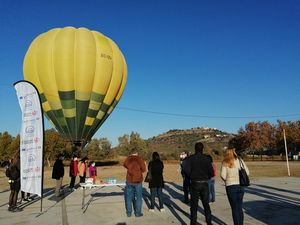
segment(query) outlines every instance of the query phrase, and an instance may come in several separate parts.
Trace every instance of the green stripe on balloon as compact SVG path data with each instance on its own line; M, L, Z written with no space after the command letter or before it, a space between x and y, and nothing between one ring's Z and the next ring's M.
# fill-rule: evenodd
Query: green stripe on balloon
M71 117L73 118L66 118L66 122L70 133L72 137L72 139L75 139L76 137L75 120L76 122L75 117Z
M52 110L53 112L56 117L57 118L62 119L60 123L62 125L66 125L64 117L64 114L62 109L57 109L59 110Z
M89 101L86 101L76 100L76 134L79 134L76 137L77 140L82 138L82 133L85 122L88 109L89 103Z
M40 96L41 102L43 103L47 101L46 97L45 97L44 93L41 93Z
M100 94L93 92L91 94L90 100L91 100L101 103L103 102L105 95Z
M110 106L104 103L101 105L99 112L100 111L102 111L106 113L108 110Z
M97 114L98 114L98 110L88 109L87 116L92 118L96 118Z
M60 99L63 100L74 100L75 98L75 90L71 90L73 91L58 91Z
M93 136L99 128L100 126L101 128L101 126L109 116L110 114L107 113L107 110L104 116L101 120L101 121L97 119L100 122L98 123L97 124L95 120L94 123L91 129L91 133L90 131L89 136ZM119 101L115 99L111 106L113 108L115 108Z
M76 107L75 100L71 99L73 100L61 100L61 104L63 109L72 109Z
M66 131L64 130L59 122L55 116L53 111L51 110L47 112L46 113L47 117L51 120L58 132L62 133L65 136L69 138L71 137L67 136L68 132L64 132Z
M75 108L75 91L73 90L71 91L58 91L61 102L62 107L65 109L70 109Z
M84 140L89 141L91 137L89 134L89 132L92 126L88 125L84 125L84 127L82 137Z

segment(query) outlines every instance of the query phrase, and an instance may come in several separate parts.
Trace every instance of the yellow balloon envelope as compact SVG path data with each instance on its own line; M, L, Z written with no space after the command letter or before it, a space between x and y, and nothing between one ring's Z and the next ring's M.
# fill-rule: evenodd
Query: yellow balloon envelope
M127 78L127 66L124 57L116 44L109 38L98 32L82 28L65 27L53 29L36 37L30 46L25 56L23 65L24 79L29 81L36 85L39 91L41 97L43 109L47 117L54 125L59 132L74 142L88 141L95 133L111 113L120 99L125 87Z

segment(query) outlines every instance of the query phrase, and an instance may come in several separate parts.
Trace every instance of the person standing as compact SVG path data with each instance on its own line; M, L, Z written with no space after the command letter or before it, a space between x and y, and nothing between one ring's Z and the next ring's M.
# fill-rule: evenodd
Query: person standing
M247 174L249 175L249 170L243 160L238 157L236 153L234 148L229 148L225 150L224 159L222 163L221 172L221 177L222 179L225 183L226 188L226 192L231 208L234 225L242 225L243 223L244 218L243 211L243 205L244 187L240 186L239 179L239 175L240 163L242 163L244 168L245 169Z
M90 166L89 169L89 174L90 178L94 179L93 180L93 184L96 184L97 170L97 169L96 165L94 161L92 161Z
M11 191L9 198L9 204L8 211L17 212L21 211L21 209L17 207L17 204L18 194L20 190L21 185L20 182L20 153L18 150L15 155L7 169L7 174L9 178L10 189Z
M72 159L70 163L69 175L71 178L70 184L69 187L70 190L74 190L74 187L77 175L78 175L78 159L76 155L74 155L73 154Z
M89 158L85 157L81 159L78 165L78 172L80 179L80 183L85 183L86 174L87 166L88 159Z
M64 167L63 163L64 157L63 155L59 155L57 159L54 164L52 174L52 179L54 179L56 180L55 195L57 197L61 196L60 189L61 191L63 177L64 175Z
M214 175L211 179L210 178L208 182L209 190L209 202L215 202L215 184L216 170L216 166L211 155L208 155L208 157L212 164L214 171Z
M195 154L190 156L187 160L186 164L184 166L184 171L191 180L190 192L191 196L190 209L191 213L191 217L190 224L193 225L197 224L197 220L198 202L200 196L204 210L206 222L208 225L212 225L212 219L211 210L209 204L209 198L208 181L214 174L213 168L211 163L207 156L203 154L204 145L200 142L195 143Z
M162 193L162 189L164 186L163 171L164 167L163 163L160 159L158 152L153 152L152 155L152 161L149 162L148 166L148 170L151 174L151 180L149 181L149 185L151 197L151 205L149 211L154 213L154 209L155 197L157 195L159 202L160 212L164 212L165 210L163 204Z
M146 168L145 163L139 155L138 157L138 153L136 148L134 148L126 159L123 165L127 170L126 178L125 197L125 203L126 213L128 217L130 217L132 213L132 206L133 204L134 212L136 217L139 217L143 215L141 211L142 205L142 190L143 174L146 170Z
M183 168L185 165L189 156L189 153L183 152L181 165L182 169L181 167L181 173L183 180L183 188L184 196L184 200L183 202L187 204L189 203L189 199L190 185L190 179L188 175L184 172Z

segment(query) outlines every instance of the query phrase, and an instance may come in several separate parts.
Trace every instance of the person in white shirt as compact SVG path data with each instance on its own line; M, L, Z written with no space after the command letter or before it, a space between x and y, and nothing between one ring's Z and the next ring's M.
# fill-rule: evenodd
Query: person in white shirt
M243 213L243 208L242 210L243 205L244 187L240 186L239 179L239 174L240 164L239 159L240 159L247 174L249 175L249 171L248 168L242 159L238 158L234 148L229 148L225 150L224 159L222 163L221 172L221 177L222 179L225 183L226 188L226 192L231 208L234 225L242 225L243 223L244 218Z

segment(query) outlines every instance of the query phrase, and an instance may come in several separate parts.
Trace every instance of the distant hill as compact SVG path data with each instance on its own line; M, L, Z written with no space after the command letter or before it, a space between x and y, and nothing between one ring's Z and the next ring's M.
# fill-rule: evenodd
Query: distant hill
M185 130L172 130L149 139L147 141L152 151L158 151L162 153L168 157L173 156L173 158L177 158L182 151L194 152L194 146L197 141L201 141L205 146L205 153L213 154L216 159L218 156L222 156L222 153L225 146L227 146L228 141L233 137L233 134L221 131L215 128L202 128L198 127L194 128Z

